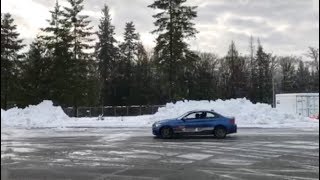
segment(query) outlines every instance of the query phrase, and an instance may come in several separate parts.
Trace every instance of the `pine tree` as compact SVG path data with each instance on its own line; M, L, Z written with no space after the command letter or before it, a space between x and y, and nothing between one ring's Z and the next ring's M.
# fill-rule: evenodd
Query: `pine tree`
M229 88L230 86L229 92L230 98L235 98L242 97L244 96L244 92L247 88L246 76L245 67L245 60L239 56L239 54L233 41L232 41L231 45L230 45L228 53L226 57L226 61L229 69Z
M71 6L70 8L68 7L64 7L63 15L65 22L70 24L71 26L71 30L72 44L71 44L73 55L73 59L78 60L87 60L92 58L92 53L87 51L93 50L91 49L94 47L90 44L93 40L92 36L93 32L92 31L93 27L91 26L90 25L91 20L88 20L89 16L85 15L80 15L80 14L83 10L83 4L82 4L84 0L68 0Z
M319 92L319 73L318 71L312 70L311 73L311 86L312 92L316 93Z
M128 62L133 62L137 60L137 52L138 46L140 39L139 34L135 32L136 30L134 25L133 22L127 22L126 25L124 35L124 42L120 44L120 48L123 58Z
M138 42L140 41L139 34L134 31L136 31L133 22L128 22L130 23L126 23L126 25L124 35L124 42L120 44L119 48L120 46L121 57L117 63L118 68L118 72L120 76L117 80L119 96L118 95L120 104L125 104L129 103L130 93L131 90L132 92L132 87L134 83L133 78L133 68L136 63L137 59Z
M49 80L51 68L51 62L46 55L46 47L44 43L40 38L36 38L36 39L30 46L29 50L26 55L26 59L23 64L23 74L22 79L23 89L21 97L23 98L24 105L37 104L41 102L41 101L50 97L49 93L51 89L48 89Z
M87 104L86 99L87 101L88 97L95 98L97 93L92 92L90 86L90 82L94 76L95 63L92 58L93 58L91 51L93 47L90 43L93 41L92 36L93 32L91 32L93 28L90 24L90 22L87 15L79 15L83 10L83 0L68 0L71 7L64 7L63 16L66 24L70 24L71 28L70 34L71 40L71 48L72 56L71 60L72 64L72 72L70 88L72 89L72 105L76 107L83 104Z
M119 51L115 44L118 41L114 38L115 34L114 31L115 27L111 23L111 19L108 6L106 4L102 10L103 17L100 19L99 30L97 33L98 37L98 43L97 41L95 52L98 63L99 68L100 80L101 83L100 88L100 104L105 105L112 105L115 103L116 89L114 82L113 82L117 73L116 62L119 56Z
M152 79L151 64L150 59L144 47L140 41L137 45L137 58L135 66L133 66L132 83L131 89L130 92L130 102L133 104L148 104L152 102L154 97L153 94L154 94L156 90L153 90L152 83Z
M188 99L201 100L205 100L219 98L217 97L218 89L218 77L216 72L215 74L215 67L216 69L218 63L217 56L217 55L210 53L200 53L197 55L201 58L200 59L196 64L195 72L191 74L188 82L188 88L189 92L187 97Z
M282 75L282 80L281 85L282 83L282 92L285 93L291 93L295 92L296 86L295 78L295 74L294 59L291 57L282 57L280 60L280 64Z
M156 20L154 23L158 28L152 32L160 35L156 38L157 43L155 49L155 59L159 70L163 72L164 78L167 80L161 80L165 83L163 87L168 90L167 97L170 100L176 99L180 97L178 87L185 89L183 86L185 84L178 84L183 79L186 72L186 68L182 68L186 65L193 63L198 58L195 58L194 53L191 53L188 48L188 45L185 41L186 38L194 37L197 32L192 21L192 20L198 16L195 10L197 8L193 6L192 7L183 5L187 0L155 0L153 4L149 5L149 7L162 11L157 14L153 16Z
M295 80L297 87L297 91L298 93L302 93L311 92L310 81L311 78L310 73L307 66L306 67L304 63L301 59L299 62L299 64L298 69L297 69L295 77L296 78Z
M251 35L249 43L249 50L248 67L249 71L250 69L249 77L250 77L248 85L249 87L249 96L251 100L251 101L255 102L256 101L257 87L258 82L257 81L257 65L255 59L256 49L254 43L254 39Z
M257 67L256 72L255 78L257 78L253 81L256 82L257 88L256 95L256 99L255 97L256 102L267 103L271 104L272 100L272 85L271 62L272 58L271 54L268 54L264 52L262 45L258 43L259 44L255 59Z
M15 100L14 93L17 89L17 85L20 84L16 82L19 74L19 58L22 56L18 53L23 47L22 40L18 38L19 34L17 31L17 27L14 23L14 20L9 13L1 14L1 107L7 110L9 102Z
M46 45L48 49L52 51L53 52L49 52L53 54L60 49L58 48L62 46L65 51L70 50L72 37L70 36L71 24L64 19L63 16L63 12L60 5L59 6L58 0L56 0L54 10L50 11L51 15L51 19L46 21L50 24L46 27L41 29L43 33L44 34L39 37L44 40Z
M70 34L71 28L71 24L63 18L63 12L57 0L53 11L50 11L51 15L51 19L46 21L50 22L48 26L42 29L43 34L39 37L43 40L47 50L45 54L51 63L50 70L48 73L50 77L48 81L49 97L47 98L55 101L53 102L62 106L68 106L72 105L72 96L73 91L70 86L72 84L71 80L72 74L72 54L70 50L71 46L72 38Z

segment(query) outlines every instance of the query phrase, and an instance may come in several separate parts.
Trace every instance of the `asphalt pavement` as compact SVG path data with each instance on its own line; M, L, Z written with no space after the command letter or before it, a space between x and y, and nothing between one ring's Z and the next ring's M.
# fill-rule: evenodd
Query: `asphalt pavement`
M319 179L319 130L295 129L274 129L240 128L237 134L230 135L224 140L216 139L211 136L196 136L165 140L154 138L151 133L151 129L120 129L116 128L106 129L43 129L21 130L3 129L1 133L1 179L6 180L91 180L134 180L173 179L193 180L222 179L245 180L292 179L315 180Z

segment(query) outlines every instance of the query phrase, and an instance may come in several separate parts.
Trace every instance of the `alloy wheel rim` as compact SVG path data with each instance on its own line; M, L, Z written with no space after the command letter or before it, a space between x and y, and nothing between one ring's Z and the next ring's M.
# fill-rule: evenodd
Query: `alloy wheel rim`
M168 129L164 129L163 131L163 135L166 136L170 135L169 134L169 130Z
M224 134L224 130L220 129L217 131L217 135L220 136L224 136L225 132Z

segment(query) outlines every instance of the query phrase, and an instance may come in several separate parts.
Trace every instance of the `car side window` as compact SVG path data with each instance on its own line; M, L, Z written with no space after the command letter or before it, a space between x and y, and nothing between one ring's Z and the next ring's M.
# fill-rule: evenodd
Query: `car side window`
M187 115L182 119L187 120L192 120L199 119L200 118L200 114L198 113L192 113Z
M218 117L214 114L209 112L207 112L207 114L206 118L208 119L212 119Z

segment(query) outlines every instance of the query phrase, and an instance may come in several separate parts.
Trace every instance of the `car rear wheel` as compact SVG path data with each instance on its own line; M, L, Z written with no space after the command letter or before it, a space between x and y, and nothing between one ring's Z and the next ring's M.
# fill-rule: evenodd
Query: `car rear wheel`
M168 138L172 138L173 134L173 133L172 129L168 127L163 127L165 128L162 128L160 132L161 136L161 138L168 139Z
M227 133L226 129L223 127L218 127L214 129L214 136L220 139L222 139L226 137Z

